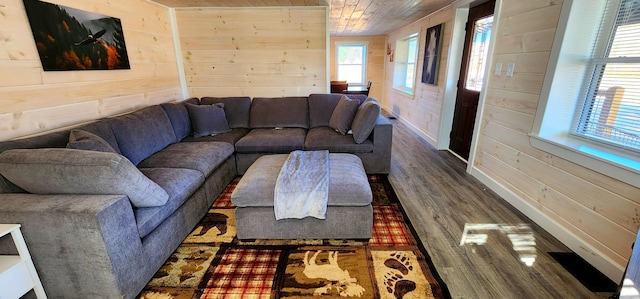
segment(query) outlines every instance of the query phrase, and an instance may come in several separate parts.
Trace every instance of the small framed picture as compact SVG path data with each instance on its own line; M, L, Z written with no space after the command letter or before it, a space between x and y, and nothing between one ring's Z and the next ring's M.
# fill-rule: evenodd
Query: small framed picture
M441 40L442 32L444 24L440 24L435 26L431 27L426 30L426 38L423 67L422 77L421 82L426 84L437 85L438 70L439 66L441 45Z

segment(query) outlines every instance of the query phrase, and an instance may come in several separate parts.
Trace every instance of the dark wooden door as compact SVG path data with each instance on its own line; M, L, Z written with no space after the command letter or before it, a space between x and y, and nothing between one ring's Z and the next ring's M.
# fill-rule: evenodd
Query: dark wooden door
M477 81L478 69L478 62L487 59L486 55L483 57L472 57L472 48L481 46L488 47L488 41L486 45L480 45L481 37L475 35L477 22L493 15L495 4L495 0L493 0L477 6L470 9L466 27L466 31L462 62L457 89L457 94L453 120L452 130L450 136L450 144L449 148L454 152L465 159L469 159L469 154L474 127L476 113L479 99L480 91L477 87L483 84ZM487 53L476 49L474 53L486 54Z

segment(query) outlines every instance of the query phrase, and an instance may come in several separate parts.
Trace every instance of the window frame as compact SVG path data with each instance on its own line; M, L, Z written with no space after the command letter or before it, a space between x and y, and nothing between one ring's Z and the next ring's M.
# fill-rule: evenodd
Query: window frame
M362 67L361 82L346 82L351 86L365 86L367 81L367 63L368 55L367 57L368 46L368 42L340 42L336 44L336 76L337 80L341 80L340 73L340 65L339 52L341 47L362 47L363 51L362 58Z
M417 77L416 79L418 60L418 56L420 45L419 32L415 32L397 40L396 40L394 68L393 87L394 89L408 94L413 95L415 90ZM413 63L409 63L409 55L410 51L409 44L415 39L415 54L413 59ZM413 80L410 87L406 84L409 73L408 65L413 64Z
M591 54L606 3L599 3L600 7L590 0L564 0L563 5L549 62L532 131L529 135L531 144L535 148L539 149L634 186L640 187L640 162L634 153L619 147L581 137L573 133L576 112L584 101L582 85L591 79L588 70Z

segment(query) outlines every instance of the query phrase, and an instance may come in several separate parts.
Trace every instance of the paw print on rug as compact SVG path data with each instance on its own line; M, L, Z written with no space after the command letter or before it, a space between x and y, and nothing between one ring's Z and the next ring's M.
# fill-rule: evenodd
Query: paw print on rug
M404 279L404 276L400 274L388 272L388 273L384 275L384 281L387 291L391 294L393 294L396 299L402 299L406 294L411 292L416 289L416 283L412 281Z
M413 266L410 258L405 254L401 252L394 252L390 254L390 259L385 260L384 265L389 268L399 271L404 275L408 275L410 271L413 271Z
M413 274L414 266L411 258L404 252L399 252L391 252L383 264L390 270L384 275L384 284L388 293L393 295L397 299L405 298L403 297L417 288L417 284L409 278Z

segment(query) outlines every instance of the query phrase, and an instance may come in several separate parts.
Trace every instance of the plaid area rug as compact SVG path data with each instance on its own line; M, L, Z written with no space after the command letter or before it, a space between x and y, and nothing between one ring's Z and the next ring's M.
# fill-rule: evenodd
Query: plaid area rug
M386 177L370 176L369 180L373 193L374 226L371 240L257 240L241 241L236 238L234 207L230 200L230 196L239 179L235 179L215 201L208 213L157 273L137 298L153 299L186 298L368 298L451 298L450 294L434 268L424 247L417 240L414 229L409 222Z

